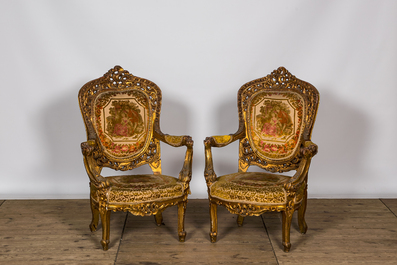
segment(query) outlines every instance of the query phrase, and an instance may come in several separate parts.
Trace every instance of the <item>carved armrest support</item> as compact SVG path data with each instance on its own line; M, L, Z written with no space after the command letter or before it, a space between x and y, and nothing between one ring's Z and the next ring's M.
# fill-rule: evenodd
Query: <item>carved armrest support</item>
M286 184L285 182L284 188L288 191L296 191L302 185L306 178L308 173L312 157L317 154L318 150L318 146L312 142L310 141L305 141L302 146L301 149L301 153L303 157L302 162L301 160L300 165L295 174Z
M193 148L194 142L190 136L182 136L181 144L177 146L186 146L187 148L185 155L185 158L184 163L182 169L179 174L179 179L185 182L186 183L190 182L192 174L192 168L193 152Z
M109 184L105 178L99 174L99 173L101 169L97 164L93 156L94 151L97 145L96 141L94 140L89 140L86 142L81 143L81 147L84 159L84 164L88 175L90 179L91 183L93 183L95 187L99 189L108 187L110 185Z
M190 182L191 177L192 173L192 166L193 148L194 140L193 142L192 137L187 135L179 136L170 135L162 133L162 132L157 124L154 129L153 134L154 138L155 138L171 146L176 147L186 146L187 148L184 163L182 169L179 174L179 179L185 182L186 183Z
M205 152L205 166L204 175L208 187L215 181L217 177L214 171L212 153L211 147L224 147L237 140L241 139L244 135L239 130L237 133L228 135L214 136L208 137L204 140Z
M303 183L306 178L309 169L311 158L304 158L300 163L300 165L293 177L287 182L284 185L284 187L287 191L292 192L296 192L300 187Z
M213 146L214 141L213 137L208 137L204 140L205 152L205 165L204 176L208 187L215 181L217 177L214 171L213 165L213 161L212 156L211 146Z

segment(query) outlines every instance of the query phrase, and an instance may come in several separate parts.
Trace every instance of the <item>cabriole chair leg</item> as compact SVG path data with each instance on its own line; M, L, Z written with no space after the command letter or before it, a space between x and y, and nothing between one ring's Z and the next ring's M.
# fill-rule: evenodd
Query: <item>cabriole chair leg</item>
M91 197L90 201L92 216L92 220L89 226L91 232L95 232L97 230L99 219L99 211L94 204L94 203Z
M158 213L154 215L155 221L157 225L157 226L161 226L163 223L164 225L163 221L162 212L158 212Z
M307 224L305 220L305 215L307 203L307 192L305 192L304 197L304 198L300 207L298 210L298 222L300 230L301 233L304 234L306 233L308 228Z
M239 215L238 214L237 220L237 224L239 227L243 226L244 218L243 216Z
M186 231L184 229L184 222L185 218L186 206L187 202L185 201L178 203L178 231L179 241L181 242L185 242L186 235Z
M108 250L110 239L109 241L110 235L110 215L111 211L107 210L102 210L104 211L100 211L101 220L102 224L102 237L101 244L103 248L104 251Z
M210 202L210 226L211 224L210 236L211 242L214 243L217 241L217 207L216 203Z
M282 243L284 247L284 252L289 252L290 248L291 248L290 237L290 230L292 218L294 210L287 210L283 212L282 213L282 238L283 242Z

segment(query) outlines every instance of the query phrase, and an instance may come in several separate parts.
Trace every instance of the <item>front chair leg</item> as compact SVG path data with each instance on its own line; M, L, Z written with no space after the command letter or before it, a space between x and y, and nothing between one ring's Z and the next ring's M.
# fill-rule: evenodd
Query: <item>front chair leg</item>
M210 236L211 242L214 243L217 241L217 207L216 203L210 202L210 226L211 224Z
M181 242L185 242L186 234L185 230L184 229L184 224L186 208L187 201L183 201L178 203L178 231L179 241Z
M100 213L102 226L102 237L101 244L103 248L104 251L108 250L110 239L109 241L110 235L110 215L111 211L103 208L104 209L100 209Z
M290 248L291 248L290 237L290 230L292 218L294 210L295 209L286 209L286 211L283 211L282 214L282 238L283 242L282 243L284 247L284 252L289 252Z

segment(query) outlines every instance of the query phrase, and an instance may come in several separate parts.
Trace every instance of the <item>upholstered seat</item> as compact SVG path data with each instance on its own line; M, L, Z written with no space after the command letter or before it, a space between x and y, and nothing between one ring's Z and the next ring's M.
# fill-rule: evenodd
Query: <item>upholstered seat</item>
M283 185L291 178L282 175L260 172L239 172L219 177L209 188L210 194L212 197L231 202L248 203L254 203L260 205L281 205L286 203L286 192Z
M109 184L109 188L106 195L109 203L120 204L128 203L129 204L135 204L154 201L169 200L183 196L185 191L183 182L173 177L164 175L156 175L152 174L150 175L129 175L108 177Z
M288 252L291 246L290 241L290 229L293 212L298 209L298 220L301 233L306 233L307 227L304 217L306 211L308 172L312 158L317 152L317 145L311 142L311 134L317 111L319 100L319 94L315 87L308 83L298 79L281 66L280 68L265 77L244 84L238 91L238 103L239 125L237 132L233 134L207 137L204 142L205 148L205 177L208 189L208 194L210 205L211 227L210 235L212 243L217 241L217 205L225 206L231 213L238 215L237 222L241 227L245 216L257 216L270 211L282 212L282 232L284 251ZM238 172L218 177L215 173L212 157L212 147L224 147L238 140L239 149ZM257 166L266 172L246 172L251 165ZM282 173L296 169L294 176L267 173L274 172Z
M143 216L154 215L157 225L162 225L162 213L167 207L178 205L178 235L181 242L185 241L184 220L192 168L193 142L189 135L177 136L165 134L160 130L161 90L152 82L146 79L134 76L117 65L102 77L89 82L80 89L79 96L80 107L87 132L87 141L81 144L85 167L90 181L90 195L92 215L91 232L97 229L100 215L102 223L102 239L101 243L104 250L108 249L110 234L109 220L111 211L127 211L135 215ZM163 175L161 165L160 142L176 147L186 146L185 159L178 177ZM153 174L146 174L111 176L101 176L103 167L124 171L129 171L146 164L150 165Z

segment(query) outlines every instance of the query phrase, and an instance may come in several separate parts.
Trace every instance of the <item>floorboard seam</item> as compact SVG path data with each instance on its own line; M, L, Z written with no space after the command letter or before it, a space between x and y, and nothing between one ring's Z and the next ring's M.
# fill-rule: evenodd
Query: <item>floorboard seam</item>
M262 220L267 236L273 252L277 265L279 265L279 264L276 253L275 252L272 242L270 238L270 235L269 235L267 227L265 221L263 217L263 215L261 215Z
M396 217L397 217L397 216L385 203L381 198L380 200L391 213Z
M7 200L4 200L4 201L0 203L0 208L2 205L2 204Z
M128 217L128 213L127 211L126 216L123 227L121 234L119 245L117 250L115 258L114 265L116 265L119 252L121 246L124 233Z

